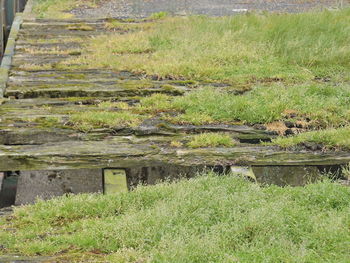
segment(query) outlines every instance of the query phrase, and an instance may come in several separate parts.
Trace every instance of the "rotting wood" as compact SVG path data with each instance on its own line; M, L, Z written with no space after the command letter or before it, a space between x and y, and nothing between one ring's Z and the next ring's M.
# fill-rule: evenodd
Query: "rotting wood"
M69 169L74 168L103 168L112 167L131 168L135 166L159 166L173 164L185 166L200 165L216 166L221 165L225 166L234 165L267 166L292 166L309 165L307 166L346 164L350 161L350 152L330 152L326 153L305 151L299 152L282 151L275 147L253 146L226 148L179 149L156 144L156 138L152 139L148 138L141 142L135 142L133 137L127 136L125 137L119 137L102 141L85 141L50 143L42 145L34 145L0 146L0 170L6 171L15 167L19 170ZM153 141L152 145L149 141Z
M71 70L54 68L55 64L77 54L61 54L65 50L79 49L86 38L109 33L105 26L106 20L33 20L26 17L18 36L18 46L14 47L14 40L0 78L2 87L8 86L6 96L11 99L0 105L1 120L0 171L15 170L40 170L63 169L98 168L118 167L123 168L165 166L169 165L192 166L242 165L255 166L295 166L306 165L310 166L344 164L350 162L350 152L340 152L283 151L277 147L250 144L274 138L273 134L247 126L219 124L213 125L184 125L172 124L156 118L146 120L136 127L105 128L97 129L87 132L80 132L65 124L70 119L66 111L77 112L86 110L81 105L92 103L92 107L97 107L94 103L108 99L132 103L139 101L141 97L156 93L162 93L174 96L181 95L194 88L171 80L157 80L128 72L115 72L104 69L81 69ZM190 149L183 145L178 148L170 146L173 140L186 140L191 134L204 132L226 132L239 142L235 147ZM62 118L61 127L43 127L39 120L53 117ZM92 30L78 30L82 23L86 24ZM70 36L82 41L69 41ZM44 64L51 64L48 68L39 68ZM203 83L199 86L212 85L209 83ZM46 50L54 53L46 54ZM26 69L23 64L29 65ZM56 55L53 50L58 50Z

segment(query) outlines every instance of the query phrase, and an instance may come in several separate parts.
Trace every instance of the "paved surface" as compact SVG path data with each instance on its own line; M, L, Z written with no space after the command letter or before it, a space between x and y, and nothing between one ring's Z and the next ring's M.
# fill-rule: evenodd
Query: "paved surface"
M78 17L86 18L97 17L104 17L108 16L113 17L146 17L153 13L164 11L177 15L198 14L204 14L216 16L229 15L235 14L246 10L253 11L299 12L313 9L328 8L334 8L339 6L339 0L321 0L317 1L313 0L232 0L109 0L104 0L100 7L96 9L82 8L73 10L73 13Z

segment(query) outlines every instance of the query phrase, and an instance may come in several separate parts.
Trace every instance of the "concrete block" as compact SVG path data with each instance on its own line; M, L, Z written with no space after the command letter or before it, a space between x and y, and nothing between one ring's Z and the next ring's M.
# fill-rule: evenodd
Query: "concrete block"
M200 171L204 170L204 166L201 167L197 166L190 166L168 165L163 166L145 167L134 168L125 170L127 175L128 185L129 189L133 189L135 187L140 184L153 185L162 181L167 180L173 180L181 178L186 177L186 178L193 177Z
M126 192L128 191L127 178L126 171L123 169L105 169L104 172L104 194L114 194L122 192Z
M258 183L265 184L274 184L280 186L303 186L309 183L315 182L319 179L321 175L318 168L315 166L253 166L252 169L254 173L256 179Z
M14 205L15 201L16 194L16 190L18 178L18 175L14 172L15 173L10 173L4 174L6 173L0 173L0 208L7 207Z
M5 176L6 175L2 172L0 172L0 191L1 191L3 183Z
M103 173L102 169L79 169L77 170L60 170L38 171L22 171L20 174L17 189L16 200L15 204L20 205L34 203L37 198L47 200L53 197L60 196L65 194L94 193L103 192Z

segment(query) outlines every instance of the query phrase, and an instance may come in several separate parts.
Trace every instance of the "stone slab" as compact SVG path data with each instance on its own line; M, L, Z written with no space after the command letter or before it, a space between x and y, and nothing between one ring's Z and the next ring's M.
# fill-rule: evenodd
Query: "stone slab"
M33 203L39 198L47 200L57 196L61 196L66 194L95 193L103 192L102 169L79 169L77 170L62 170L40 171L22 171L19 178L15 205L21 205Z

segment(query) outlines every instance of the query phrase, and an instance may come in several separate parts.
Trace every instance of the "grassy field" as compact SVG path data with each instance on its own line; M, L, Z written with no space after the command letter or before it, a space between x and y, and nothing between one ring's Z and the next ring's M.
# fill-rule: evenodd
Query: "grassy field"
M350 188L342 186L326 181L304 187L290 188L283 188L272 186L262 187L233 176L217 176L210 174L194 179L139 188L133 192L114 195L83 195L63 197L47 202L39 202L35 205L17 208L11 220L0 219L0 254L16 253L30 255L54 255L62 260L67 259L71 262L210 262L297 262L323 262L346 263L350 261L349 247L350 233Z

